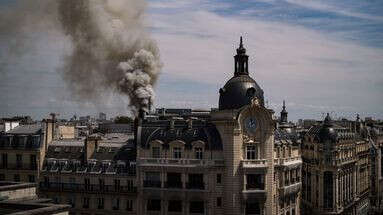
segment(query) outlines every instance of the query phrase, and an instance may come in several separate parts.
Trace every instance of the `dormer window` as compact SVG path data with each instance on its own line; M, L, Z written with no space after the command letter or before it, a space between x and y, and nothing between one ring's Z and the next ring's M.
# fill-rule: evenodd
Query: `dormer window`
M203 159L203 151L202 147L196 147L195 150L195 158L198 159Z
M173 158L178 158L178 159L182 157L182 151L181 147L174 147L173 150Z

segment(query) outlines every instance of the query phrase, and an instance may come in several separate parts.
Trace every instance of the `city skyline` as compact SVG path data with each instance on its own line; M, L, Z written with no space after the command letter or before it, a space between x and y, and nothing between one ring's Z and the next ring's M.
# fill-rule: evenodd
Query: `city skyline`
M382 27L383 17L378 15L383 3L375 2L361 2L301 1L296 0L282 1L263 0L237 3L230 1L218 2L212 1L173 1L149 2L146 20L146 26L158 43L164 66L156 87L156 107L199 108L208 109L218 106L218 89L232 73L233 49L237 44L232 43L242 35L250 57L249 67L250 73L265 91L265 98L270 108L277 112L281 110L282 100L286 100L287 109L291 119L308 118L322 119L323 113L332 112L338 116L354 119L357 112L363 117L383 118L380 108L383 104L381 97L383 79L382 74L383 63L379 57L383 54L382 38ZM1 117L16 115L30 115L34 118L46 117L50 112L59 112L67 119L74 114L85 115L103 112L113 115L127 114L126 98L119 96L106 97L97 105L85 101L73 102L57 70L64 54L69 48L67 38L57 32L44 32L27 29L26 33L38 44L30 52L20 55L12 55L6 51L12 51L12 41L7 40L13 32L1 36L0 47L3 47L0 56L2 78L0 82L0 109ZM10 5L12 1L3 1L0 6L3 11ZM205 95L201 101L201 95Z

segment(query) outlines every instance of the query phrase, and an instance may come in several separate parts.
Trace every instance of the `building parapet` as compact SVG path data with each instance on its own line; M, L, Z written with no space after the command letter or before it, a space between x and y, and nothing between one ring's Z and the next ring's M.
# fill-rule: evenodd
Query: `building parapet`
M118 193L136 193L137 191L137 187L131 186L123 186L105 185L101 186L99 185L91 184L67 183L52 183L40 182L39 190L41 191L62 192L77 192L98 193L109 193L113 194Z
M216 159L212 160L200 159L182 159L162 158L138 158L137 163L140 166L173 166L194 167L198 167L219 166L224 166L224 160L220 160Z

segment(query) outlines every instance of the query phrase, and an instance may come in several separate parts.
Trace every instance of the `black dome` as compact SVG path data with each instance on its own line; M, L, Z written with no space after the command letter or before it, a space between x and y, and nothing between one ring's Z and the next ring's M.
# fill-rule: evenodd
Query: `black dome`
M246 105L250 104L252 99L256 97L260 102L263 107L264 101L263 90L259 86L250 76L246 75L238 75L240 76L235 76L228 81L223 88L220 89L219 108L220 110L231 109L237 109Z
M220 89L219 108L220 110L231 109L237 109L249 104L250 104L253 98L258 98L262 106L264 106L264 100L263 91L255 81L249 76L248 67L248 55L246 55L246 49L243 47L242 38L241 36L239 48L237 50L237 55L234 56L234 76L226 83L224 87Z
M321 143L328 141L335 143L337 140L338 135L336 131L333 127L333 122L331 118L327 112L327 115L321 128L318 136Z

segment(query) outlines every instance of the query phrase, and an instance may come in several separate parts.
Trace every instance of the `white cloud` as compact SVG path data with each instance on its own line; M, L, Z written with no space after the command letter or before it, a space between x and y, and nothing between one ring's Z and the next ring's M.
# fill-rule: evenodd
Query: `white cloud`
M378 16L352 11L326 4L319 2L321 1L305 0L286 0L287 2L304 7L317 10L325 11L351 17L366 19L382 22L383 20L383 16Z
M306 111L310 110L315 111L331 110L342 111L369 111L373 114L382 116L377 107L383 105L382 99L378 99L382 89L378 84L383 81L383 63L380 59L383 54L383 49L367 47L354 42L342 40L338 38L331 37L317 31L294 25L260 20L249 16L223 16L201 9L195 9L171 14L154 13L149 16L156 28L154 36L159 43L166 72L192 80L222 86L233 74L233 56L238 45L239 36L244 35L244 42L250 56L250 68L251 74L263 88L268 99L276 103L284 98L297 104ZM216 100L211 102L215 107L218 99L218 92ZM324 107L318 109L313 107Z

